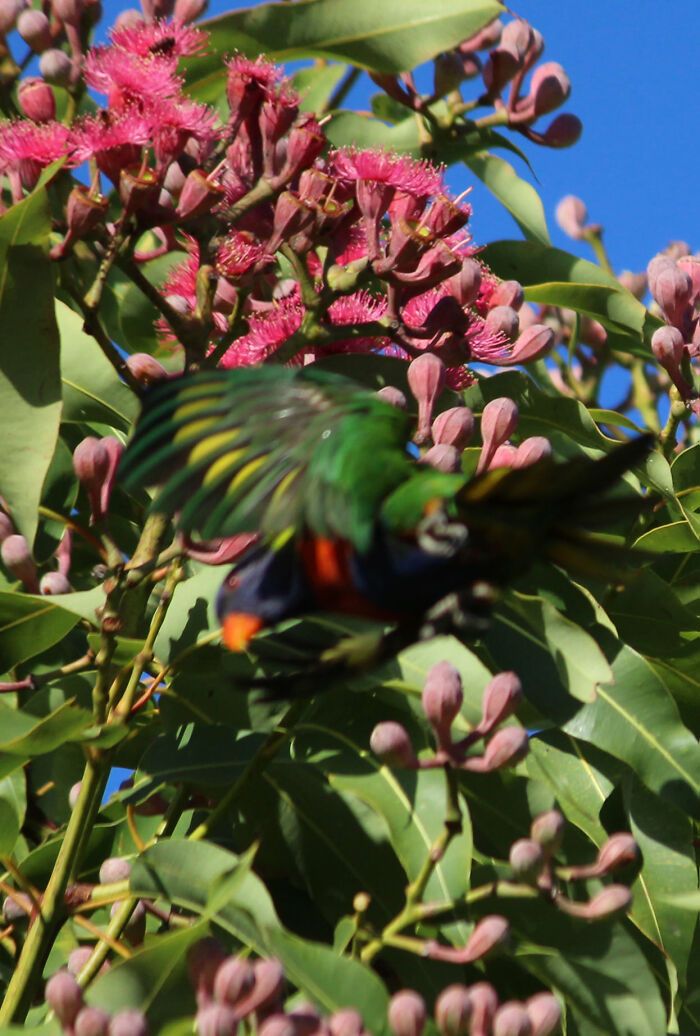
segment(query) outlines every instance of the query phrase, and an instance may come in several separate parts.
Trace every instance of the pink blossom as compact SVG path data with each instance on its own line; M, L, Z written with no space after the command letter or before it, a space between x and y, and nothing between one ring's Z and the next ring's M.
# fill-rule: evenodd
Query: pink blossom
M250 59L242 55L238 54L226 62L229 78L236 77L259 86L264 93L272 93L276 87L282 84L284 77L283 69L262 56L255 59Z
M248 319L249 332L236 341L225 354L220 362L220 366L227 368L246 366L260 363L276 352L278 348L298 330L302 323L304 308L296 293L281 300L272 308L262 313L251 315Z
M350 148L335 151L330 158L331 172L340 179L353 182L364 181L383 184L413 195L427 195L439 193L442 189L443 169L423 160L417 160L404 155L378 150L366 150L360 151Z
M142 100L152 101L177 95L181 87L181 81L175 74L176 59L163 56L142 57L130 54L121 48L100 46L91 49L86 58L84 68L84 77L87 85L99 92L107 95L110 107L122 109L132 103Z
M233 230L229 234L219 248L216 255L215 264L217 271L225 277L233 279L240 277L251 270L257 263L266 263L272 261L273 257L267 253L263 245L249 232Z
M182 153L188 141L195 140L199 146L200 156L205 157L211 149L217 137L217 115L208 105L197 103L188 99L162 98L144 106L144 114L150 124L152 143L159 170L165 167Z
M206 47L208 40L208 33L179 21L169 21L161 19L153 22L139 21L111 29L110 36L114 46L132 55L144 58L155 56L176 57L189 56L201 53Z
M52 121L41 123L35 123L30 120L16 120L0 124L0 171L5 171L18 178L25 187L32 188L35 184L42 169L59 159L66 156L70 132L69 128L58 122ZM17 194L20 184L16 183L13 189L13 197Z
M140 161L142 148L150 142L150 126L148 121L136 107L129 107L115 115L102 111L96 115L83 118L73 128L71 135L71 143L74 161L78 164L94 158L99 169L118 184L120 169L136 164Z
M365 290L361 290L352 294L339 297L331 305L328 310L328 315L331 322L336 325L345 325L361 323L380 319L386 311L386 299L382 296L378 297Z

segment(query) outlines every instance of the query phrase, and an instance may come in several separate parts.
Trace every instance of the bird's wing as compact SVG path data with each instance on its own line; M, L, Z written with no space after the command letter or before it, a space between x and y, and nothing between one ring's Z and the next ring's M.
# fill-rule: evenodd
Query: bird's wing
M210 539L255 530L272 544L307 530L316 535L346 539L363 551L370 543L383 498L415 469L405 447L410 435L410 418L351 380L309 368L266 367L202 372L161 382L146 394L142 414L120 467L120 480L127 490L154 485L162 486L152 506L159 513L176 514L179 529Z

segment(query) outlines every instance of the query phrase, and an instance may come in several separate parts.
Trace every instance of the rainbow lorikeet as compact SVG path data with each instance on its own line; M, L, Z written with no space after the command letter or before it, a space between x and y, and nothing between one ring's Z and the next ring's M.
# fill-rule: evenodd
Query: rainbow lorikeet
M621 557L620 549L589 531L604 522L620 501L601 500L601 494L644 457L651 444L647 436L626 443L596 462L581 458L560 464L548 458L522 470L497 469L476 477L440 472L416 461L407 448L414 424L410 415L347 378L314 368L270 367L207 371L162 382L148 392L134 437L123 458L120 477L126 489L158 484L162 487L152 506L158 513L175 514L178 528L207 540L253 531L259 536L225 580L217 600L225 644L241 651L255 633L284 619L321 610L369 617L396 624L394 647L449 626L483 630L496 590L520 575L537 559L546 558L569 569L607 576ZM325 662L368 662L392 647L391 633L384 649L357 638L356 651L326 652Z

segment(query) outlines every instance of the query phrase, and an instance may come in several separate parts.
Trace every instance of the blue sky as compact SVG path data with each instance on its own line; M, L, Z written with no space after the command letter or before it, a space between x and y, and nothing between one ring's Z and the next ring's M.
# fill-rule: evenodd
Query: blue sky
M700 135L697 130L697 0L594 0L593 4L559 0L514 0L512 8L542 32L546 42L545 59L560 61L573 81L573 93L566 107L584 121L584 135L574 148L555 152L524 143L536 172L554 243L570 250L579 250L556 227L553 214L556 203L566 193L576 193L588 203L590 218L605 225L605 239L615 268L640 270L669 240L681 238L700 250L700 203L697 185L700 162ZM481 185L475 183L473 232L479 243L520 235L510 218ZM121 10L136 5L118 0L104 0L106 25ZM210 15L251 4L212 0ZM451 175L452 186L461 190L472 182L466 170L459 170Z

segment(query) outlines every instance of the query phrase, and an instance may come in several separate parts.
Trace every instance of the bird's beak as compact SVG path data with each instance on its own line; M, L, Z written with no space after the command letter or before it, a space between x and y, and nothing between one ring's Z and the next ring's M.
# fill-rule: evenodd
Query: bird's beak
M225 616L222 623L223 641L228 649L235 652L242 652L246 650L250 641L264 626L264 621L258 616L249 613L233 612Z

